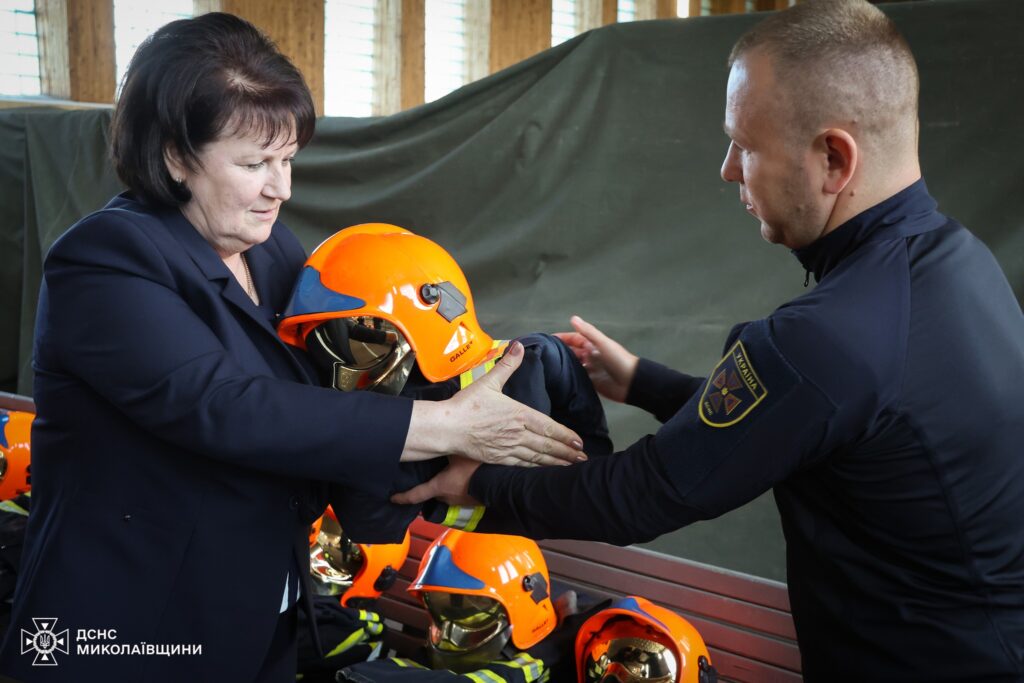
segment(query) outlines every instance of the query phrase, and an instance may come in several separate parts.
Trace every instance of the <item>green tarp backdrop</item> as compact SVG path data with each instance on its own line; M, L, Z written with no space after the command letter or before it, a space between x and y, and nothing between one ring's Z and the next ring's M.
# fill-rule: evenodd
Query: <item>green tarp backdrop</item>
M804 272L788 250L761 242L757 225L739 202L737 186L722 182L718 171L728 143L722 129L727 54L734 40L758 19L757 15L626 23L593 31L427 105L382 119L321 119L315 139L295 160L293 196L281 215L309 249L337 229L366 221L392 222L433 238L451 251L467 271L483 325L494 337L567 329L570 314L580 313L636 352L695 373L707 373L717 361L731 324L764 316L803 290ZM1024 134L1020 111L1024 94L1024 4L1018 0L929 0L884 6L905 33L918 58L922 79L921 149L925 178L944 211L962 221L992 248L1020 298L1024 293ZM79 217L102 206L120 188L106 158L108 110L64 111L20 109L0 111L0 389L31 394L30 352L41 257L52 242ZM649 546L700 561L783 580L783 542L774 505L768 494L742 509L659 539ZM608 406L613 436L619 448L657 427L654 420L632 408ZM764 457L772 457L773 443L764 443Z

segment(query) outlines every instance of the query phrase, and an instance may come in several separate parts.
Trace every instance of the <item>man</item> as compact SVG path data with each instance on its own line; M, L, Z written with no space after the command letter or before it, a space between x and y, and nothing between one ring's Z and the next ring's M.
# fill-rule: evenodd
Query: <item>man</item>
M917 155L917 71L912 55L890 20L864 0L810 0L767 19L738 40L731 57L724 127L730 142L721 177L739 185L740 200L760 223L764 239L789 247L818 286L761 320L735 326L725 345L725 356L704 380L639 359L577 317L569 340L601 394L653 412L665 425L616 456L566 468L517 471L456 461L437 478L398 498L410 502L432 495L466 503L468 494L488 506L489 530L543 537L585 538L623 544L642 541L698 520L713 518L773 488L787 539L788 584L806 680L1024 681L1024 439L1024 316L992 254L961 225L939 213L922 180Z

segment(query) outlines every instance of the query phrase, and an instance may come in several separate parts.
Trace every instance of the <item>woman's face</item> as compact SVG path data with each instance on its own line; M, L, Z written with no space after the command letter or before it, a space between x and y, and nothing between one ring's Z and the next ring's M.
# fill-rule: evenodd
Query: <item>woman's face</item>
M191 200L181 208L183 214L223 258L242 252L268 239L282 203L290 197L291 162L298 149L293 130L287 130L268 144L257 132L237 133L220 138L204 146L198 154L199 166L194 172L168 155L167 163L173 178L182 178L192 195Z

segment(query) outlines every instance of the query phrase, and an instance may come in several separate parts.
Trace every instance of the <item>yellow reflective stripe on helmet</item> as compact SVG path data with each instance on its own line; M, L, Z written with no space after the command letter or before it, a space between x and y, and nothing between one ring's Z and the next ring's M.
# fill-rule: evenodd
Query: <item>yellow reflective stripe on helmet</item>
M493 369L497 361L496 359L491 359L475 367L460 374L459 378L460 384L460 389L464 389L485 375ZM502 349L508 346L510 340L493 340L491 349Z
M482 518L486 510L485 506L477 506L473 507L452 505L448 507L448 511L442 523L445 526L466 531L474 531Z
M428 668L412 660L401 658L393 658L389 660L401 667L406 668L416 668L425 669Z
M28 516L29 512L24 508L18 505L11 500L6 500L1 502L0 503L0 510L23 516Z

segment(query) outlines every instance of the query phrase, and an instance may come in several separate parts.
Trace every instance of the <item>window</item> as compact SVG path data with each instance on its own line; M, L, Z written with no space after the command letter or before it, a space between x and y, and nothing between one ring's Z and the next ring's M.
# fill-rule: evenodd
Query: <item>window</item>
M325 91L324 114L330 116L353 116L362 117L374 115L378 83L377 72L379 67L375 58L375 49L380 23L380 8L377 0L325 0L325 37L324 60Z
M425 0L425 101L429 102L437 99L460 87L468 82L466 19L466 0Z
M617 23L634 21L637 19L637 13L636 0L618 0L617 7ZM679 5L688 4L689 0L679 0Z
M116 77L118 90L131 58L141 42L162 26L172 21L193 16L193 0L161 0L157 6L150 0L114 0L113 7Z
M552 0L552 33L551 45L554 46L564 42L576 36L579 32L579 23L577 17L577 0Z
M0 0L0 62L0 93L15 96L40 96L41 90L40 69L34 0Z

